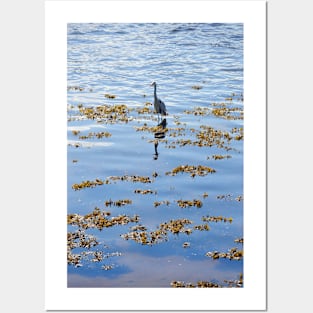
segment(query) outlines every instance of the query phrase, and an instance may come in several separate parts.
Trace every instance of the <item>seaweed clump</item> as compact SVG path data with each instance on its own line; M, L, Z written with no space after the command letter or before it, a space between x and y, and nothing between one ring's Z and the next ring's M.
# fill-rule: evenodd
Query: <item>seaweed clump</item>
M190 207L194 206L198 208L201 208L203 204L201 200L195 199L193 200L177 200L178 206L183 208Z
M212 252L208 252L204 255L213 259L226 258L230 260L238 260L238 261L242 259L244 254L243 251L244 250L238 250L238 248L234 247L236 248L231 248L229 251L225 252L220 252L216 251Z
M176 288L223 288L227 287L234 288L239 288L243 287L243 274L240 274L238 279L230 280L224 280L223 283L218 283L211 281L201 280L196 283L187 282L189 283L187 283L183 281L173 281L170 283L171 287Z
M124 214L113 217L108 217L112 214L110 212L102 211L97 207L90 213L85 215L73 214L68 214L67 219L67 223L70 225L75 225L82 229L95 228L100 230L117 225L125 225L129 223L137 223L139 220L139 216L135 215L131 217Z
M184 233L189 234L193 231L184 226L193 223L189 219L185 219L170 220L169 222L161 223L155 231L147 232L146 228L142 229L137 229L132 228L132 230L128 233L120 235L124 240L132 240L143 245L151 245L163 242L168 240L168 233L170 232L174 234Z
M210 173L215 173L216 171L216 170L210 167L205 166L201 165L196 166L190 165L182 165L178 166L171 171L164 173L167 175L175 176L176 175L179 173L190 173L191 178L197 176L195 175L204 176Z

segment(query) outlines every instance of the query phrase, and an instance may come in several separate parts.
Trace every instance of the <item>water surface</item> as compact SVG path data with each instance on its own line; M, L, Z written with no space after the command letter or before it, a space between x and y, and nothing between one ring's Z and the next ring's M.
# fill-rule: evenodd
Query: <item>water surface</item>
M243 24L166 24L68 24L68 213L70 217L68 232L75 238L70 240L68 262L68 287L172 287L174 282L197 285L199 281L213 282L220 286L234 286L228 282L238 280L243 271L243 257L235 253L243 250L243 244L237 241L243 238ZM153 89L150 85L153 80L157 82L157 94L166 104L168 116L160 117L153 113ZM96 227L100 216L107 222L119 216L121 221L100 228ZM169 225L160 238L151 243L151 233L161 230L164 224ZM97 222L89 220L89 225L76 222L86 219L87 214L98 214ZM180 230L170 229L170 222L187 221ZM200 173L200 166L213 169L212 173ZM87 187L82 184L86 181L103 183ZM147 237L146 241L135 240L134 231L141 238ZM186 171L172 172L181 166L185 166ZM193 205L184 207L183 201L188 201ZM149 178L149 182L140 181L142 177ZM155 128L164 120L163 127Z

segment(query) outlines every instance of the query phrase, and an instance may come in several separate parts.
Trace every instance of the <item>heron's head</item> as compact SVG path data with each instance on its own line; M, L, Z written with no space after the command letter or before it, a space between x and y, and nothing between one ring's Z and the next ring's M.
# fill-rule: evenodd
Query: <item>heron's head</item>
M150 86L156 86L156 82L152 82Z

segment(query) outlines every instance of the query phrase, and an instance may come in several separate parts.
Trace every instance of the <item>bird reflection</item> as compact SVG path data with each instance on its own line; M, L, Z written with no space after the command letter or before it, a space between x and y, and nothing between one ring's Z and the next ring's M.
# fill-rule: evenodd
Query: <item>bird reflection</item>
M159 154L157 148L158 148L159 140L165 138L165 129L167 125L167 122L165 118L156 126L158 126L161 128L156 132L154 134L154 139L155 137L154 146L155 152L154 156L154 160L157 160Z

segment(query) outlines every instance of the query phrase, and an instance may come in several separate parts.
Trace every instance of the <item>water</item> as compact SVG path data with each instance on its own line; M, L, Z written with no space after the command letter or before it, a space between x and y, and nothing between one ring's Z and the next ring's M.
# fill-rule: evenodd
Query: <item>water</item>
M196 285L200 281L209 281L225 287L234 286L227 281L235 279L238 287L243 286L238 280L243 271L243 257L235 253L243 250L243 244L234 241L243 238L243 24L157 24L68 24L68 213L71 219L76 214L76 222L70 221L68 232L76 235L68 249L68 287L172 287L174 281ZM150 85L153 81L157 82L157 94L166 104L168 116L159 117L153 113L153 89ZM99 220L110 221L119 216L120 221L99 229ZM173 174L173 169L186 165L194 167L186 171ZM162 236L152 242L151 234L163 228ZM199 173L199 166L215 169L213 173ZM82 182L96 182L96 178L104 184L85 187ZM183 226L175 230L170 221L182 222ZM139 182L133 177L149 177L149 182ZM99 219L87 220L86 215L93 213ZM180 206L185 199L193 205L185 207ZM164 120L164 127L154 128ZM106 106L106 113L98 111ZM128 205L120 202L129 199ZM197 207L195 200L202 204Z

